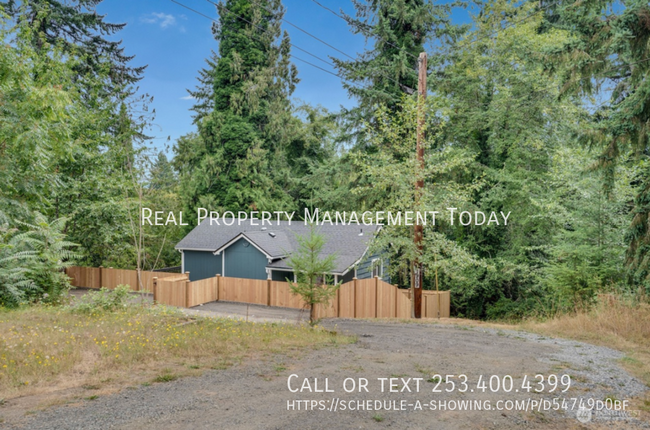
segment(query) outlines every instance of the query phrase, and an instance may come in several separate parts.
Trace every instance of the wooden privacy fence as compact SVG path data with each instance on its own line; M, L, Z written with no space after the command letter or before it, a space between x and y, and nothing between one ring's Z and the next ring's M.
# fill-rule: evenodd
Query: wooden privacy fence
M66 269L66 273L71 279L72 285L78 287L97 288L104 287L112 289L121 284L130 286L132 291L144 291L153 292L155 302L180 307L191 307L206 303L220 300L300 309L308 307L300 296L292 294L289 282L225 277L218 276L193 282L189 282L189 273L183 274L160 272L140 271L140 286L136 270L132 270L72 266ZM376 277L368 279L356 279L341 285L328 306L315 305L315 318L339 317L344 318L411 318L411 304L410 291L397 288ZM423 291L422 316L428 318L449 317L450 301L449 291Z
M154 302L181 307L191 307L218 300L302 309L308 307L301 297L291 293L289 282L224 277L218 276L198 281L190 282L187 274L173 278L157 279L154 289ZM340 286L329 305L315 305L315 318L339 317L344 318L411 318L411 302L409 290L402 290L375 277L370 279L354 280ZM441 317L449 317L449 291L440 292L424 291L423 317L438 317L438 302L440 297Z
M424 290L422 296L422 316L429 318L448 318L450 315L450 291L428 291Z
M120 285L128 285L132 291L144 291L153 292L153 278L156 277L163 279L178 277L179 274L163 272L140 271L140 284L138 281L138 272L134 270L118 269L99 267L100 268L73 266L66 269L66 273L71 279L71 284L76 287L81 287L98 289L102 287L113 289Z

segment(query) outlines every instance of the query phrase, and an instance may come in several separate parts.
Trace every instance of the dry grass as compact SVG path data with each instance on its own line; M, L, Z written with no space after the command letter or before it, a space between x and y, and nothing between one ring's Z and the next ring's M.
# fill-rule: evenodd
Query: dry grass
M545 321L528 321L521 324L523 329L555 337L570 338L623 351L626 355L621 364L631 373L643 381L646 385L650 386L650 304L637 301L627 300L611 295L603 295L596 307L589 311L559 316L553 319ZM637 405L646 412L650 412L650 395L639 400Z
M19 310L0 312L0 399L81 387L91 390L98 390L109 385L113 388L142 383L171 381L179 376L197 374L206 369L221 369L252 355L292 354L302 348L352 342L353 338L337 335L322 329L271 323L254 323L225 319L190 318L171 308L132 306L119 311L88 314L74 313L64 308L35 307Z

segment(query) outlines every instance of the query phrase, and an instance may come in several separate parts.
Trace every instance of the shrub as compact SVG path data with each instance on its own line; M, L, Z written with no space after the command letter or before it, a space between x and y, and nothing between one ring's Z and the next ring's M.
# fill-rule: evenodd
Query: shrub
M40 301L45 302L56 303L65 298L70 287L69 279L62 270L69 266L79 255L71 250L77 246L67 241L63 231L65 227L66 219L62 218L49 222L46 217L39 213L35 213L33 223L28 223L16 220L17 227L12 227L6 222L0 225L0 306L14 307L24 303Z
M130 287L127 285L118 285L115 289L111 290L104 287L97 291L93 291L81 297L77 303L72 308L74 311L86 313L91 313L99 311L113 311L128 306L128 300L130 296Z

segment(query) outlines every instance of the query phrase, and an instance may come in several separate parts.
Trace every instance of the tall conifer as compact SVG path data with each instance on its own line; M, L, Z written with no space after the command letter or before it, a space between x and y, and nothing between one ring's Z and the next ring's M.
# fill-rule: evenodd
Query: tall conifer
M219 42L218 54L208 61L208 67L200 72L198 90L191 92L197 100L195 107L198 135L186 136L178 142L175 151L180 156L175 165L181 174L183 196L189 209L204 207L226 210L275 210L292 205L292 200L287 191L282 174L285 166L284 148L293 138L295 120L291 115L290 97L298 81L296 68L289 60L290 50L289 35L281 30L280 25L284 10L280 0L226 0L218 5L219 21L213 27L214 38Z

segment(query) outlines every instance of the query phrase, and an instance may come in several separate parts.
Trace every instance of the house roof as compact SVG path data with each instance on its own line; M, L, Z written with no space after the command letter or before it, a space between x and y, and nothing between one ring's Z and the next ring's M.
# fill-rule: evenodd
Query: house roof
M278 222L274 221L272 226L265 225L265 231L261 225L251 225L249 221L243 222L239 226L236 220L229 226L220 221L220 225L210 224L210 220L206 219L178 243L175 248L181 250L209 251L214 252L225 249L239 238L244 237L265 253L267 257L276 260L268 265L269 268L290 270L288 256L299 248L297 237L309 235L310 226L301 221L282 221ZM332 225L327 224L314 227L326 239L321 254L321 258L332 254L336 255L334 268L332 273L342 274L363 257L372 239L379 229L378 225Z

